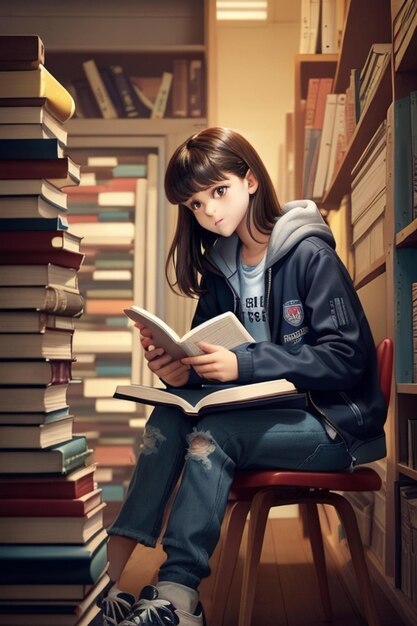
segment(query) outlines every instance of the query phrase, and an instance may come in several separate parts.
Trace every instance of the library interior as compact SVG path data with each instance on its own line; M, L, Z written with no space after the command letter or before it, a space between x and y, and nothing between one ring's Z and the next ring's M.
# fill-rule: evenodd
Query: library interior
M129 397L133 385L162 386L145 359L131 307L147 311L159 330L177 343L189 331L198 299L180 296L168 284L165 265L176 230L177 212L167 200L164 183L166 169L176 148L190 137L211 126L234 129L249 141L264 162L281 206L298 199L313 201L330 231L368 321L376 351L375 369L387 407L383 444L375 444L373 455L345 471L237 471L229 495L219 540L210 560L211 574L202 580L199 591L207 626L417 626L417 0L101 0L58 2L51 0L0 2L0 563L0 626L118 626L128 614L103 618L103 599L114 582L109 569L108 531L122 507L139 457L144 454L145 428L153 407ZM118 587L136 599L144 585L154 584L166 556L160 541L154 548L137 543L126 556ZM203 618L179 617L173 608L174 621L153 621L152 615L125 624L203 624ZM283 312L297 330L304 309L298 300ZM309 396L289 383L294 408ZM230 350L246 341L247 329L231 325L238 337ZM346 313L335 308L334 324ZM227 326L223 339L233 341Z

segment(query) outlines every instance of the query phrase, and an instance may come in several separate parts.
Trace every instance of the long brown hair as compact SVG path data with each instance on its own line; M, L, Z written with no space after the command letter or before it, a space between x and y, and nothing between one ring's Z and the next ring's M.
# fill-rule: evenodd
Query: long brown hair
M258 189L250 197L247 219L249 233L252 224L259 232L267 234L271 232L277 217L282 213L277 196L268 172L258 154L249 142L237 132L227 128L215 127L205 129L189 138L175 150L168 164L165 176L165 191L168 201L179 206L176 231L168 253L165 271L167 279L172 289L176 286L183 295L195 296L201 293L199 278L203 271L203 262L204 254L219 236L202 228L196 220L192 213L184 204L192 195L224 180L226 174L235 175L243 179L250 168L258 183ZM172 263L176 279L172 282L169 271Z

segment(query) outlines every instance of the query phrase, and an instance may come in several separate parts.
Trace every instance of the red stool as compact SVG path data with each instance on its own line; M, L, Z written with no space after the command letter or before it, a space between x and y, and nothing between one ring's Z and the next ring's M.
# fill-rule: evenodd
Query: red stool
M318 580L320 595L326 619L332 620L332 610L329 592L324 549L317 504L328 504L335 508L344 527L368 626L380 626L363 547L354 511L349 501L339 492L356 491L378 491L381 486L381 478L372 468L358 466L351 472L241 471L236 473L229 498L229 503L223 524L218 567L215 576L210 626L221 626L248 512L250 512L247 544L242 585L238 626L250 626L254 602L256 577L267 519L271 507L292 504L302 504L306 513L305 520ZM388 406L390 397L393 355L393 345L391 339L385 339L377 346L377 354L380 385Z

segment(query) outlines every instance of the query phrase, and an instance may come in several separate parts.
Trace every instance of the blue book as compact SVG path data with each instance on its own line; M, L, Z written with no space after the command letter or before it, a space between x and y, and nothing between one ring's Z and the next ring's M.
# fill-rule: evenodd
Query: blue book
M0 219L0 232L19 231L57 231L68 230L68 222L66 217L58 216L55 218L8 218Z
M113 168L112 174L114 178L123 177L127 177L136 178L145 177L147 172L147 168L146 164L120 164Z
M412 171L412 148L411 125L410 96L394 101L394 135L395 139L394 162L394 178L395 182L394 193L395 229L397 232L406 227L413 219L413 194Z
M27 544L23 545L11 544L0 545L0 561L3 565L0 569L0 584L95 584L102 574L107 564L107 533L103 528L86 543L81 545L57 544ZM28 527L28 541L30 541L30 527Z
M57 445L42 449L14 449L8 450L4 449L0 449L0 474L67 474L72 470L86 464L91 453L91 451L88 447L86 436L78 435L69 440Z
M0 139L0 159L5 159L9 160L18 159L45 159L62 158L64 155L64 150L57 138L46 138L44 139Z

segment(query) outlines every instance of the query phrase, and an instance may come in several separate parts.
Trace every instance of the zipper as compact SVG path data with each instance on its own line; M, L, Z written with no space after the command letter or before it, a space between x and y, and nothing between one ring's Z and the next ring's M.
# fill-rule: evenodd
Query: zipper
M269 328L270 328L269 319L270 319L269 310L269 303L272 281L272 269L273 268L269 267L265 275L265 311L267 318Z
M363 425L363 417L361 412L359 408L356 404L352 402L345 392L339 392L341 396L345 401L348 406L349 406L356 417L357 419L358 425Z
M317 404L313 401L310 390L307 393L309 400L313 406L318 412L325 423L330 427L335 430L345 443L347 445L346 441L344 437L340 431L334 424L327 416L323 410L319 407L318 408Z

